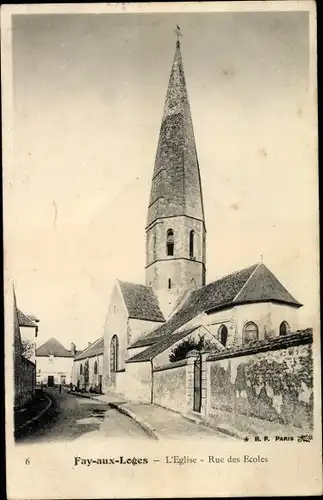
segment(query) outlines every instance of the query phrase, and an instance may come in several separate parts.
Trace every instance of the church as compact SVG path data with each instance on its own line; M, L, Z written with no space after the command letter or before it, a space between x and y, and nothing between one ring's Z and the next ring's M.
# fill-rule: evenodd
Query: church
M245 344L274 340L281 336L297 330L297 313L301 305L277 279L264 263L260 262L210 283L206 282L206 230L199 165L179 39L178 38L170 75L152 178L146 225L146 251L145 284L137 284L116 280L112 293L104 327L102 384L103 392L115 391L134 401L153 403L154 372L171 364L169 358L172 349L188 338L197 339L202 335L219 351Z

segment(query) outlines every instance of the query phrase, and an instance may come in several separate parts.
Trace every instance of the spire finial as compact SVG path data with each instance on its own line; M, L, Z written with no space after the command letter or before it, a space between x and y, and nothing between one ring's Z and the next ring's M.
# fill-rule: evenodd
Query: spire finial
M180 46L180 37L184 35L181 32L179 25L176 25L176 29L174 31L177 37L176 47L179 48Z
M263 263L263 255L261 253L261 263Z

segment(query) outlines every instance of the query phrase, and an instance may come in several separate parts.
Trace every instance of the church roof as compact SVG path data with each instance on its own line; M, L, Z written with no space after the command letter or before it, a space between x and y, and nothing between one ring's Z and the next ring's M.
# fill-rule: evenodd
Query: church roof
M147 227L157 219L170 216L187 215L204 221L204 214L201 185L199 167L191 115L179 42L177 42L175 54L171 71L160 132L152 182L147 221Z
M96 355L100 355L104 353L104 337L102 336L85 349L75 357L75 361L76 361L96 356Z
M165 319L160 309L156 295L152 288L148 286L119 281L121 292L130 318L159 322L164 322Z
M145 350L138 353L131 358L126 361L127 363L148 361L152 359L156 356L164 351L176 342L187 336L200 327L200 325L189 329L184 330L174 333L167 333L160 337L159 337L157 342L156 342Z
M260 263L225 276L205 286L191 292L181 308L172 315L166 323L155 329L149 334L136 341L131 347L139 347L152 345L157 341L159 337L173 332L190 321L198 315L204 312L209 313L218 310L231 307L238 304L271 301L287 304L296 307L301 307L300 303L296 301L264 264Z
M37 328L37 324L28 316L20 310L17 307L17 312L18 316L19 326L28 327L33 327Z
M42 345L38 348L36 350L36 357L45 357L51 355L55 356L56 357L74 358L74 355L68 350L56 339L52 337Z

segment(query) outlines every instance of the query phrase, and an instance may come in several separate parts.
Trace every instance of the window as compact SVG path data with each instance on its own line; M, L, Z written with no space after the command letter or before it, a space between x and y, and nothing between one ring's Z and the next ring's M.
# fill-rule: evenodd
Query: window
M98 365L97 361L95 361L94 366L94 374L96 375L98 372Z
M279 333L281 335L285 335L289 333L290 333L290 325L285 321L284 321L280 324Z
M168 282L168 289L171 289L171 280L169 277Z
M84 365L80 364L80 375L82 375L83 371L83 366Z
M227 341L228 333L227 327L225 325L221 325L218 332L218 340L224 345L222 346L226 346Z
M110 371L115 373L118 369L119 343L118 338L115 334L111 339L110 350Z
M53 363L54 359L54 355L50 354L49 357L49 362L52 363Z
M257 325L253 322L248 322L245 326L243 330L243 343L250 343L258 341L258 329Z
M174 233L172 229L169 229L167 232L166 248L167 256L173 256L174 254Z
M195 236L194 230L191 230L189 236L189 255L190 259L193 259L194 255L194 234Z

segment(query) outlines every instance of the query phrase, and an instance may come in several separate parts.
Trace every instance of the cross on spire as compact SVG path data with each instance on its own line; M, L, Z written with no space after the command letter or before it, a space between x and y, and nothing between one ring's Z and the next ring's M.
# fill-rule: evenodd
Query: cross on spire
M181 36L183 36L183 34L181 32L179 25L176 25L176 29L174 31L177 37L177 42L176 44L178 48L180 45L180 40L179 40Z

